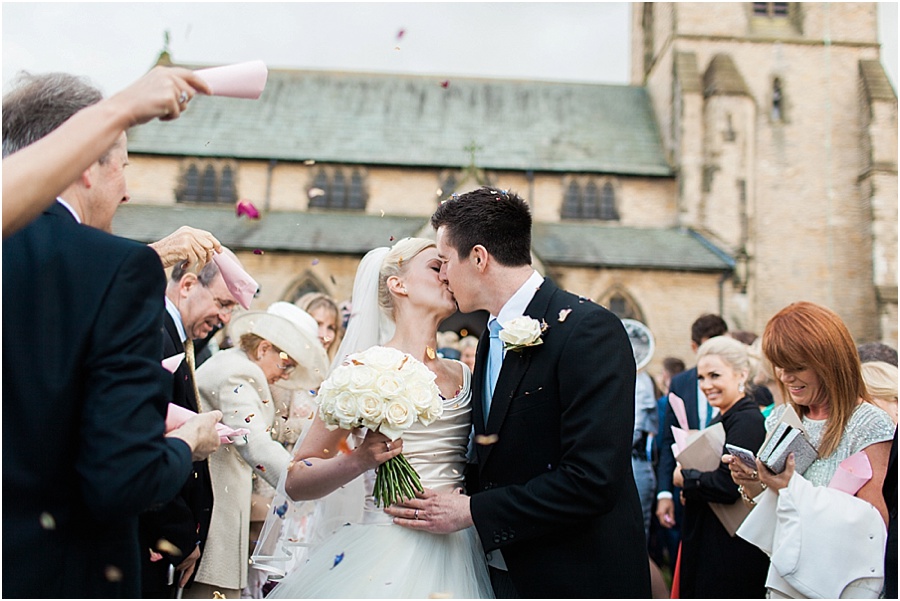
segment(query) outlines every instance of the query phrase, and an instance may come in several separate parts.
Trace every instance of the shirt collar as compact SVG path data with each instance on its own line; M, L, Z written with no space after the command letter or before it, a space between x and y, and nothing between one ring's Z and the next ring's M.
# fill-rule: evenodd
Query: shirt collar
M501 309L497 316L491 315L491 318L496 318L501 325L514 318L522 316L536 293L538 288L542 285L543 279L538 272L533 271L531 275L519 289L512 296Z
M182 343L186 342L187 336L182 321L181 315L179 310L171 300L166 295L165 302L166 310L172 318L178 331Z
M61 198L57 197L56 201L60 204L70 212L78 224L82 224L83 223L81 218L74 208L67 202Z

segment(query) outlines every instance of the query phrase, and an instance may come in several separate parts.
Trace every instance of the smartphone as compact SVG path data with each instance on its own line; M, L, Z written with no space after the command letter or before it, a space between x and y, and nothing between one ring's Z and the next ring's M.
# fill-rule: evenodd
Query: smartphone
M726 444L725 447L728 452L732 455L739 458L744 463L753 469L756 470L755 456L752 451L730 444Z

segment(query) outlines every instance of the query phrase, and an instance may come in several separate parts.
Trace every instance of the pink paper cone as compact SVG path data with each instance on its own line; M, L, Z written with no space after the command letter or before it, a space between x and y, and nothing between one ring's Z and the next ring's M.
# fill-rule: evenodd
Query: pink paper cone
M192 417L196 415L193 411L169 402L167 413L165 431L167 433L180 427ZM222 444L232 444L231 438L249 434L249 430L244 428L238 429L233 429L220 422L216 424L216 429Z
M171 373L174 373L182 362L186 353L182 352L162 360L162 366L166 369Z
M873 474L870 462L867 455L864 451L860 451L841 462L828 485L829 488L840 490L854 496L871 478Z
M226 254L222 253L216 253L213 258L223 277L225 283L228 289L234 297L244 309L249 309L250 303L259 288L258 284L233 258Z
M249 99L258 99L266 84L268 71L264 61L257 60L218 67L203 69L194 72L210 86L213 95Z

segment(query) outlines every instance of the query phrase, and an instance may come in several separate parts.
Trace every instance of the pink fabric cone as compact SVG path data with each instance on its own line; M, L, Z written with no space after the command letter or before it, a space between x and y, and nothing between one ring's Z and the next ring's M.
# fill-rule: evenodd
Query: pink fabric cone
M203 69L194 72L210 86L213 95L247 99L258 99L266 85L268 72L267 68L264 62L260 60L256 60L218 67Z
M192 417L196 415L193 411L169 402L167 413L165 431L167 433L180 427ZM249 430L244 428L238 429L233 429L220 422L215 425L222 444L228 444L232 443L231 437L243 436L249 434Z
M249 309L250 304L259 287L258 283L229 255L222 253L216 253L213 258L223 277L225 283L229 291L244 309Z
M828 485L829 488L840 490L854 496L871 478L873 474L872 468L868 457L864 451L860 451L841 462Z

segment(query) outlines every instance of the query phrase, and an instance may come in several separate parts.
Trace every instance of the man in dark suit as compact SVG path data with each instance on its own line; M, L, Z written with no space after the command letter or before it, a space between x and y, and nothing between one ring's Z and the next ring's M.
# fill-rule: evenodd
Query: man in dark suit
M668 528L677 527L675 512L677 491L672 482L676 462L671 449L674 439L671 427L678 424L670 402L666 410L659 448L659 461L657 471L657 508L656 515L661 526ZM696 366L672 378L669 391L684 400L689 429L701 429L706 427L712 417L712 409L698 388L697 370ZM728 330L727 325L719 315L704 314L693 323L691 329L691 348L695 354L702 343L710 338L726 334ZM701 407L704 415L701 420Z
M634 418L635 365L630 342L619 318L588 300L560 290L531 267L531 213L526 203L514 193L483 188L444 202L431 219L437 231L437 248L444 263L441 271L463 312L490 310L489 327L479 344L472 387L478 485L471 495L429 493L389 511L400 525L436 532L452 532L474 524L487 554L493 588L498 597L593 598L650 597L651 590L641 508L631 469L631 440ZM504 352L499 341L521 332L520 345Z
M214 499L207 459L194 463L192 472L175 498L163 507L143 514L140 519L141 549L153 549L154 555L146 551L142 556L142 593L144 598L172 598L177 586L188 586L199 564L208 533ZM165 298L166 311L164 320L163 358L192 351L185 348L188 340L203 339L220 326L228 323L237 301L227 287L215 262L210 261L196 275L179 264L173 267L166 289ZM187 360L183 360L174 372L172 402L197 413L201 411L196 394L192 371ZM161 540L171 543L178 551L157 543Z
M164 416L171 387L170 375L160 365L164 278L160 257L149 247L108 234L115 208L128 197L122 170L127 163L126 136L122 133L108 152L81 174L39 218L4 241L3 287L3 595L7 597L137 597L140 591L137 515L150 506L169 501L189 474L192 459L202 459L219 446L214 424L222 415L214 413L194 418L164 437ZM3 153L13 152L49 134L75 112L100 100L100 93L77 78L61 74L32 77L3 99ZM176 99L182 90L169 88Z

